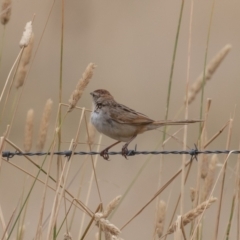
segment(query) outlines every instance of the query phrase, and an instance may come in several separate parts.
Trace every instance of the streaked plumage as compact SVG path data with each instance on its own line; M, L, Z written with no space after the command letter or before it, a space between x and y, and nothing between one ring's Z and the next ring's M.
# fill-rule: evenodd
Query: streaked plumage
M113 97L108 91L103 89L99 89L91 93L93 100L94 106L94 110L91 115L91 122L99 132L105 135L118 141L117 143L110 146L102 151L101 154L105 159L108 159L108 155L107 153L110 148L120 142L126 142L122 149L122 153L126 158L128 144L139 134L149 130L151 130L167 125L183 125L185 124L199 122L199 120L194 120L172 121L169 120L165 121L155 121L149 118L145 115L116 102Z

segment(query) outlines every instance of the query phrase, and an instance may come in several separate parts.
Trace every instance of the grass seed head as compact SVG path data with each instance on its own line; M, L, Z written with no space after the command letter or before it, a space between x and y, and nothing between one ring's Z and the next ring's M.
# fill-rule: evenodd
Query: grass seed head
M196 192L195 188L191 187L190 190L190 197L192 202L194 202L196 194Z
M1 17L0 15L1 21L1 22L4 26L5 25L9 22L11 14L12 2L11 0L3 0L2 4L1 13Z
M119 203L122 196L120 195L119 195L110 202L109 203L103 213L103 217L106 218L107 218Z
M208 171L208 156L204 154L202 159L201 170L201 178L204 179L207 177Z
M156 225L156 234L157 234L160 239L162 235L164 230L164 224L166 216L166 204L163 200L159 201L157 212Z
M32 52L34 40L34 36L32 33L32 35L29 42L28 46L24 48L19 64L18 69L16 75L16 85L15 83L16 88L21 88L19 87L23 86L26 75L27 75L29 62L30 62Z
M21 48L23 47L27 47L29 43L32 33L32 21L30 21L26 23L24 31L21 39L19 43L19 44Z
M104 218L103 214L100 212L98 212L94 214L96 225L100 227L101 230L105 232L109 232L111 234L116 236L120 234L121 231L113 224L108 221L108 220Z
M211 198L204 202L200 204L195 208L191 210L182 216L182 222L183 226L187 225L189 223L199 216L199 215L203 213L203 211L204 211L210 207L212 203L214 203L217 199L218 198L211 197ZM174 223L169 227L167 234L170 234L176 231L177 225L178 224Z
M46 140L47 134L50 118L51 113L52 109L52 105L53 103L51 99L48 99L45 106L43 113L41 122L40 127L38 140L37 147L37 151L41 152L43 150Z
M70 105L68 111L69 112L76 106L84 91L91 79L93 75L93 71L96 66L92 63L89 63L82 76L82 77L77 84L75 89L70 97L69 102Z
M206 200L210 192L211 192L214 180L216 167L218 160L217 154L214 154L210 160L208 168L208 174L205 180L203 194L203 200Z
M26 123L25 128L24 145L24 150L25 152L29 152L30 151L32 146L33 130L34 111L33 109L30 109L27 113Z
M206 82L206 81L211 79L213 75L221 63L227 55L228 53L231 49L232 48L230 44L228 44L222 48L217 54L209 63L206 67L205 70L205 84ZM197 79L190 87L188 91L188 104L192 103L192 102L195 98L197 94L201 89L203 84L203 80L204 74L203 72ZM186 96L185 98L185 104L186 102Z

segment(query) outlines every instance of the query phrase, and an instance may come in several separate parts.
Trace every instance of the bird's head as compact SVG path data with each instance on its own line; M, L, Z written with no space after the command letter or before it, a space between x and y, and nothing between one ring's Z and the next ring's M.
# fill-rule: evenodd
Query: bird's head
M104 103L104 102L109 100L113 100L113 96L106 90L102 89L97 89L99 90L96 90L90 93L91 97L92 96L94 104L97 105L95 104L100 104Z

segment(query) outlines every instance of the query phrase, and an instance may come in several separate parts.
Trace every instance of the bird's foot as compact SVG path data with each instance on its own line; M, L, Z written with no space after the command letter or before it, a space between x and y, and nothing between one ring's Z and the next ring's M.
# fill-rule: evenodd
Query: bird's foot
M128 144L125 144L122 149L122 156L126 158L127 160L128 151L129 153L127 146L128 148Z
M110 159L109 158L108 149L104 149L104 150L100 152L100 156L104 158L106 160Z

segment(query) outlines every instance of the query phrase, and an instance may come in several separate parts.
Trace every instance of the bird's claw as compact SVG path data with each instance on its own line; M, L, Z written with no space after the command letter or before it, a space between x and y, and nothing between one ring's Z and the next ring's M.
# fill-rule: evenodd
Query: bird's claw
M108 151L109 150L105 149L104 150L100 152L100 156L104 158L105 160L109 160L109 156Z
M128 152L129 152L127 146L124 145L122 149L122 156L126 158L127 160Z

